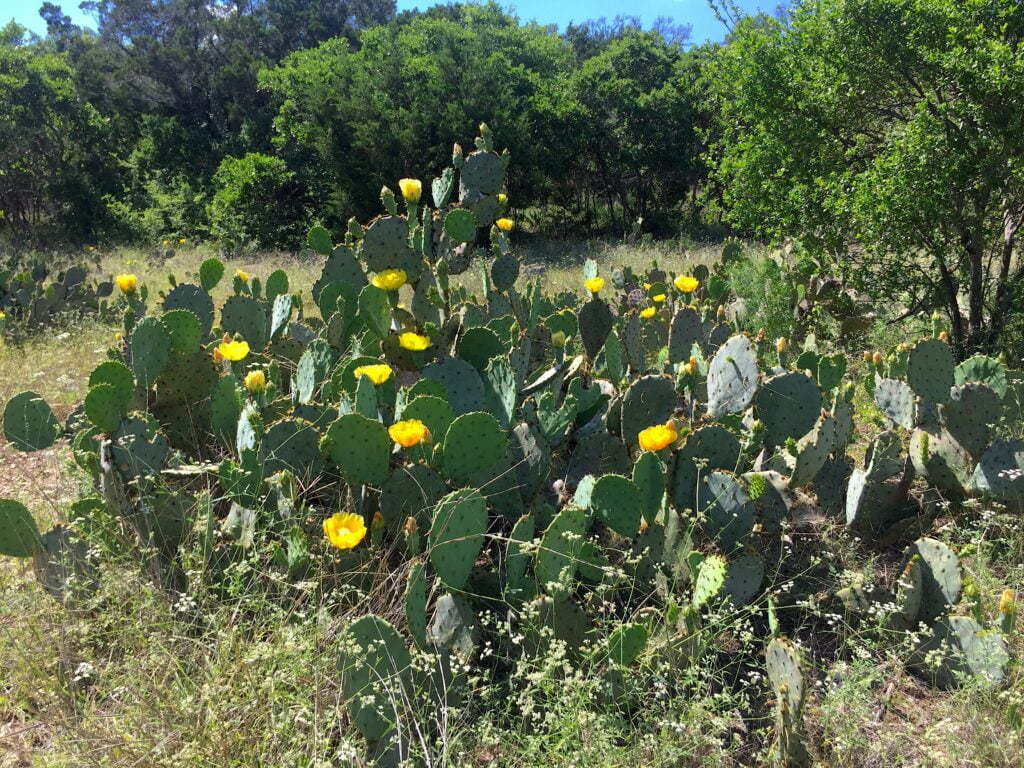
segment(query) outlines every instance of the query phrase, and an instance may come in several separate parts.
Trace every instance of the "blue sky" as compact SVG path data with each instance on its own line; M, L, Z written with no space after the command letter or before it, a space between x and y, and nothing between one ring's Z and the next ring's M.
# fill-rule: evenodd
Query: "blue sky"
M724 35L724 29L715 19L705 0L617 0L519 0L513 3L501 3L511 8L522 20L534 20L544 24L555 23L563 27L569 22L597 18L604 16L610 19L619 14L639 15L646 26L659 16L671 17L678 23L687 23L693 26L693 41L718 40ZM0 0L0 24L11 18L39 34L45 32L45 26L37 13L43 0ZM77 8L79 0L50 0L61 5L64 11L78 23L90 23L89 19ZM740 5L747 10L763 9L770 11L775 7L775 1L740 0ZM398 0L399 10L433 5L429 0Z

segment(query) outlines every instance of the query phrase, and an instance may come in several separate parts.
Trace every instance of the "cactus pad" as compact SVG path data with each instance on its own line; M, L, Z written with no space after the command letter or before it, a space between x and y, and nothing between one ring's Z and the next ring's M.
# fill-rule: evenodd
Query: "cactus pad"
M694 509L698 476L716 469L734 470L738 463L740 452L740 444L736 437L722 426L715 424L711 424L700 428L690 434L683 446L676 454L672 484L672 498L678 510ZM698 462L704 466L699 467Z
M473 411L480 411L486 409L486 402L483 383L477 370L466 361L456 358L448 358L423 368L423 377L440 383L444 388L448 400L456 414L462 414Z
M1008 388L1007 372L1006 367L1000 360L979 354L961 362L954 370L954 382L958 387L970 382L976 382L984 384L992 388L998 395L1000 399L1005 398Z
M59 425L50 407L40 396L33 392L27 391L16 395L7 402L4 412L4 431L6 439L18 450L28 452L49 448L55 441L59 433Z
M629 479L621 475L607 474L597 479L591 492L590 503L595 516L608 527L622 536L629 538L634 537L639 529L642 504L639 488Z
M649 375L636 379L626 392L622 402L621 423L622 438L627 445L635 445L640 431L654 425L663 424L672 416L676 405L676 397L672 379L663 376Z
M754 506L739 480L730 473L720 470L714 470L702 476L697 487L697 510L704 516L704 529L708 536L715 541L720 551L728 554L737 548L749 535L753 529L755 513Z
M547 585L560 582L563 573L571 579L576 570L584 542L584 534L586 530L586 515L583 510L572 506L566 506L556 515L542 536L536 559L535 571L538 583L542 590L547 590Z
M735 606L742 606L747 604L759 593L765 574L765 561L760 555L744 553L729 559L724 585L724 590L731 598Z
M190 311L199 321L201 334L204 338L209 335L213 324L214 316L214 307L212 299L205 288L189 283L183 283L177 285L168 293L163 302L163 308L165 312L182 309ZM224 267L221 263L221 274Z
M578 315L579 332L585 350L590 359L594 360L604 345L607 338L613 327L614 319L610 309L606 303L595 296L580 308Z
M926 339L917 343L909 352L906 375L908 383L915 393L925 400L937 403L944 403L949 399L950 389L954 383L954 359L950 347L945 343L937 339Z
M875 384L874 395L875 404L890 421L907 429L913 429L915 422L915 399L913 390L903 381L896 379L881 379Z
M752 341L746 335L735 335L728 339L716 352L709 366L707 381L708 401L708 415L714 419L725 414L743 411L751 403L757 390L759 379L759 373L756 350Z
M229 334L239 334L249 345L252 352L261 352L268 341L269 331L269 321L268 314L264 306L256 300L247 296L238 295L229 297L221 309L221 317L220 324L222 329Z
M699 609L720 592L725 583L727 564L726 559L720 555L712 554L704 558L700 563L694 582L693 594L691 600L693 607Z
M485 499L475 489L462 489L449 494L440 500L435 508L429 534L429 558L442 582L452 589L460 589L465 585L476 558L482 548L487 527L487 507Z
M973 458L979 458L989 445L991 434L991 425L999 421L1002 411L1002 405L999 396L995 390L984 384L975 382L971 382L951 388L949 401L939 407L940 419L944 427Z
M922 581L922 593L917 620L929 623L933 621L959 602L962 584L958 557L949 547L937 540L925 537L917 540L905 550L905 559L908 563L916 555L920 558Z
M270 426L260 442L259 457L265 475L269 476L287 469L306 484L323 470L323 460L318 447L318 434L312 426L294 420L284 419Z
M341 636L342 652L339 665L343 692L352 721L363 736L372 741L379 740L396 727L399 715L395 705L395 701L403 701L408 694L411 662L410 654L397 630L385 620L373 615L367 615L349 624Z
M500 425L494 417L485 412L472 412L457 417L450 425L444 437L442 463L445 475L457 483L467 482L476 473L485 472L505 456L506 436Z
M789 438L799 439L809 431L819 418L822 402L820 390L814 380L800 372L788 372L771 377L765 381L755 397L755 412L765 426L765 438L767 443L776 446L782 445Z
M946 689L957 687L966 679L974 678L989 686L997 686L1004 681L1009 660L1009 654L1005 640L998 631L984 629L972 618L965 616L949 616L939 620L917 648L911 665L941 688ZM938 664L933 667L934 654L939 654Z
M31 557L41 550L42 540L34 519L29 511L24 505L17 501L9 499L0 499L0 555L12 557Z
M141 387L146 388L152 385L163 370L170 356L171 342L171 335L161 321L156 318L148 317L137 323L133 329L130 342L131 364L135 379Z
M120 397L121 393L110 384L97 384L89 389L84 402L85 412L91 422L102 431L108 433L116 430L126 412L127 402Z
M384 426L379 422L354 413L340 416L330 427L320 443L321 449L340 470L347 481L354 484L380 485L387 479L391 442Z
M972 477L972 486L977 490L1008 502L1021 502L1024 498L1024 441L1020 440L1009 441L1000 439L992 443L981 457Z

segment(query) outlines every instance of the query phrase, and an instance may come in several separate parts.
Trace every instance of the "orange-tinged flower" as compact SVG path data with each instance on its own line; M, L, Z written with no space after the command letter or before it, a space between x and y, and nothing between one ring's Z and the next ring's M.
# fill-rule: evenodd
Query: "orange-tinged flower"
M640 316L645 319L649 319L655 316L656 312L656 307L648 307L640 310Z
M230 341L222 341L215 350L215 357L219 353L220 357L229 361L236 362L242 360L249 355L250 348L247 342L243 340L232 340Z
M399 180L398 184L402 195L405 200L410 203L417 203L420 199L422 192L422 184L419 179L404 178Z
M1000 613L1008 614L1008 613L1012 612L1015 606L1015 594L1013 590L1009 588L1005 588L1001 594L998 607Z
M674 283L675 287L682 293L689 294L697 290L700 284L697 279L689 275L680 275L675 278Z
M514 221L510 218L500 218L495 221L495 225L503 232L508 232L512 230L514 226Z
M368 532L362 516L350 513L337 513L323 521L323 529L330 545L341 550L351 549L359 544Z
M604 288L605 284L604 278L598 277L595 276L584 281L585 288L593 294L597 294Z
M407 281L407 273L401 269L387 269L376 273L371 279L372 284L376 287L382 290L391 292L400 289Z
M354 373L356 379L365 376L370 379L374 385L379 385L385 383L392 375L392 367L384 362L379 364L369 364L356 367Z
M115 281L119 289L122 293L129 294L134 293L137 288L137 278L135 274L117 274Z
M659 451L675 443L678 438L678 433L673 424L668 423L663 425L655 425L647 428L641 431L638 436L638 441L641 449L647 451Z
M398 338L400 346L404 349L411 351L422 351L428 348L431 344L429 337L415 333L415 332L408 331L400 334Z
M412 447L424 442L430 442L432 437L428 428L420 419L409 419L394 423L388 429L389 434L394 442L406 448Z

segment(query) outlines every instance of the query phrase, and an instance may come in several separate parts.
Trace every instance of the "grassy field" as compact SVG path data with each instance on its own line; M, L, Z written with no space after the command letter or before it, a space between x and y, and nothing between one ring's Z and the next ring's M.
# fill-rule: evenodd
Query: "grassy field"
M127 558L102 574L100 592L86 610L67 612L41 593L28 566L0 560L0 768L104 766L208 767L360 765L355 742L348 739L326 618L346 597L317 591L310 584L284 585L260 599L237 600L250 573L238 572L238 591L194 605L155 589ZM602 683L558 656L515 669L509 685L493 686L483 671L470 680L471 699L437 727L440 735L429 750L438 766L741 766L763 764L772 714L759 711L749 690L761 684L751 668L741 663L755 616L742 612L714 617L725 628L717 646L679 680L677 671L657 665L640 666L611 706ZM1016 667L1009 686L996 693L978 686L945 693L929 687L904 670L908 648L866 623L849 622L810 591L805 639L813 655L815 683L808 711L808 732L822 765L888 768L894 766L1021 766L1024 744L1005 714L1013 704L1024 709L1024 676ZM118 329L85 321L0 349L0 400L30 388L52 402L63 418L83 396L87 378ZM1018 520L991 509L970 508L956 516L940 516L936 529L960 550L966 569L982 595L995 595L1002 584L1024 585L1024 534ZM714 260L718 249L663 244L647 247L583 243L536 246L526 258L526 273L540 276L550 289L578 290L581 260L592 255L603 264L672 267ZM60 521L83 480L61 445L29 456L0 446L5 471L0 478L0 496L22 500L42 520ZM822 572L845 583L873 579L898 565L884 551L866 560L854 536L833 520L812 519L794 532L806 561L794 565L791 583L813 584ZM104 254L100 273L134 272L152 288L165 285L167 273L184 280L210 252L185 248L166 261L135 250ZM284 265L307 300L320 263L270 255L227 262L259 278ZM857 407L871 421L872 401L859 396ZM1011 655L1020 659L1024 646L1017 631ZM471 288L480 276L473 269L463 277ZM879 327L876 338L893 333Z

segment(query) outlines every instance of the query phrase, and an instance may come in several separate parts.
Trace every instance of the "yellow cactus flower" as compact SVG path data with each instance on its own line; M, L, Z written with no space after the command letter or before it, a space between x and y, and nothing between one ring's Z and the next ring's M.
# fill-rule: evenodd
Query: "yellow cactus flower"
M675 287L681 292L687 294L692 293L698 289L700 284L697 279L689 275L680 275L675 278L674 283Z
M428 348L431 344L429 337L409 331L400 334L398 338L400 346L404 349L411 351L422 351Z
M941 331L938 336L938 340L948 343L949 341L949 333L946 331Z
M605 287L605 280L601 277L593 277L585 280L584 284L586 289L593 294L597 294Z
M379 289L389 292L399 290L407 281L407 273L401 269L387 269L376 273L371 280L372 284Z
M504 205L508 200L507 194L503 193L499 193L497 196L497 199L500 204Z
M652 288L653 284L648 282L645 282L641 285L643 285L643 290L648 291Z
M351 549L359 544L368 532L362 516L351 513L337 513L323 521L323 529L330 545L341 550Z
M257 369L247 373L244 379L244 386L250 393L257 394L264 392L267 387L267 382L264 370Z
M243 340L232 340L228 341L222 341L215 350L215 358L218 353L221 358L233 362L241 361L248 356L250 349L248 343Z
M662 425L655 425L642 430L638 435L638 441L641 449L647 451L659 451L675 443L678 438L678 433L674 425L670 422Z
M784 354L788 350L789 346L789 340L785 337L778 337L775 343L777 352L780 354Z
M666 299L666 294L658 294L653 296L651 300L656 304L663 303Z
M998 606L999 613L1008 614L1012 612L1015 606L1015 595L1014 590L1007 588L1002 591Z
M170 244L170 241L166 239L162 241L162 245L166 246Z
M495 224L501 231L508 232L512 230L514 226L514 221L510 218L500 218L495 221Z
M119 342L123 341L124 337L124 333L122 331L118 331L114 333L114 339Z
M655 316L656 312L656 307L648 307L643 309L639 313L641 317L645 319L649 319Z
M249 274L243 270L237 269L235 273L235 277L239 279L244 283L248 283L250 279Z
M185 244L187 243L187 239L185 238L180 238L179 240L179 244Z
M375 385L379 385L384 383L392 376L392 370L391 366L385 363L379 364L369 364L356 367L354 373L356 379L366 376Z
M411 419L396 422L387 429L392 440L397 444L407 448L426 442L430 442L432 437L428 428L420 419Z
M115 281L119 289L122 293L129 294L134 293L137 288L137 277L133 274L125 273L116 276Z
M6 318L6 313L2 311L0 311L0 320L2 320Z
M412 203L416 203L420 200L422 192L422 185L421 180L409 178L403 178L398 182L401 193L406 202Z

